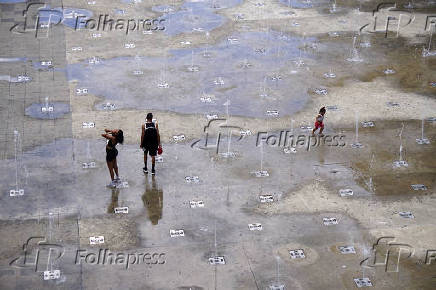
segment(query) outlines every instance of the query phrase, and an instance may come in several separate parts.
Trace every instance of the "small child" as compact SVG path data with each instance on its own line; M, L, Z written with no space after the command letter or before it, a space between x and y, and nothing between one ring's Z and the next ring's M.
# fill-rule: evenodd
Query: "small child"
M326 111L325 107L322 107L319 111L319 113L316 118L315 125L315 126L312 132L312 135L314 135L315 131L319 128L320 128L319 135L322 136L323 136L322 131L323 133L324 126L323 122Z

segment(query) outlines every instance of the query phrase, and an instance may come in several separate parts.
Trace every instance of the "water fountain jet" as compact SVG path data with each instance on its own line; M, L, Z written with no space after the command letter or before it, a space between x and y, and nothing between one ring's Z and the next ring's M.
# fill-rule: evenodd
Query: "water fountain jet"
M357 44L357 36L354 36L353 39L352 47L350 53L350 57L346 59L348 60L346 61L353 62L362 62L363 60L360 56L360 55Z
M421 122L421 138L417 138L416 141L419 145L426 145L430 144L430 143L429 139L424 137L424 125L425 119L423 118Z
M402 123L402 127L399 134L400 141L399 156L399 160L393 162L393 167L396 168L404 167L408 167L408 163L407 162L403 160L403 156L402 154L403 150L402 135L404 127L404 123Z
M358 130L359 126L358 115L356 111L355 116L356 120L355 121L355 142L351 144L351 147L357 149L359 149L363 147L363 145L362 144L358 142Z
M16 196L20 196L24 195L24 189L20 188L19 175L19 169L22 158L22 153L21 148L22 150L21 140L19 132L16 130L14 130L14 149L15 155L14 159L15 165L15 188L10 190L9 194L11 197Z

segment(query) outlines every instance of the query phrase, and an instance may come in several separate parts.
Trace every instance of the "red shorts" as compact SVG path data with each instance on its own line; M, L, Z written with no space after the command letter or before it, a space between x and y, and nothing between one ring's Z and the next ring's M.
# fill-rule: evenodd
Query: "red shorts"
M315 130L317 130L319 128L324 128L324 126L323 122L316 121L315 126Z

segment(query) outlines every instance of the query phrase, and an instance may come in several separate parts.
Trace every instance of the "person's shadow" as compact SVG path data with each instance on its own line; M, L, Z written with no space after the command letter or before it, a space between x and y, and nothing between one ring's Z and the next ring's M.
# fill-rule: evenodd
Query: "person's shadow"
M148 181L148 177L147 176L145 191L142 198L144 205L147 210L149 218L153 225L158 225L158 220L162 218L163 200L163 191L159 189L156 183L156 180L154 176L152 176L151 187Z

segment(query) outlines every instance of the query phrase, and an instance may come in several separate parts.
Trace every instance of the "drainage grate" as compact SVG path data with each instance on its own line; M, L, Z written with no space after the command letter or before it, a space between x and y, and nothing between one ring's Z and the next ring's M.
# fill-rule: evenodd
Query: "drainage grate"
M371 287L373 286L369 278L354 278L354 281L356 285L358 288L367 287Z
M107 103L103 105L103 109L108 110L115 110L116 106L115 108L115 104L109 103Z
M399 215L404 218L413 219L414 217L414 216L411 212L407 211L408 212L399 212Z
M251 173L254 175L256 176L254 177L268 177L269 175L268 171L264 170L262 171L256 171Z
M54 111L54 107L52 106L47 106L45 107L41 107L41 112L52 112Z
M274 202L274 200L273 195L260 195L259 198L260 202L263 203L269 203Z
M386 105L390 107L396 107L400 106L400 104L396 102L387 102Z
M199 181L200 181L198 176L186 176L185 179L186 182L189 183L199 183Z
M248 224L248 227L250 231L257 231L255 230L261 231L263 229L261 224L259 223L255 223L251 224Z
M352 189L340 189L339 191L339 195L342 197L349 196L353 196L353 194L354 194Z
M427 187L423 184L412 184L411 186L413 190L427 190Z
M361 122L362 127L366 128L369 127L374 127L375 125L373 121L363 121L365 122Z
M417 144L422 145L426 145L430 144L430 143L429 139L425 138L418 138L420 139L416 139Z
M95 128L95 123L93 122L83 122L82 124L82 128Z
M91 245L100 244L104 244L104 236L92 236L88 238L90 239L89 240Z
M185 135L181 134L182 135L174 135L173 138L174 141L177 142L185 140Z
M217 256L209 258L209 264L214 265L222 265L226 264L224 257L225 256Z
M266 113L267 116L278 117L279 115L279 111L277 110L267 110Z
M306 126L302 125L304 126L300 126L301 131L312 131L313 129L314 128L310 126Z
M190 208L204 208L204 206L205 206L203 201L201 200L197 201L190 201Z
M352 143L351 146L352 148L357 149L363 148L363 145L360 143Z
M24 189L20 189L16 190L10 190L10 196L12 197L19 196L23 196L24 194Z
M285 285L281 284L283 285L271 285L269 286L269 290L285 290Z
M44 271L43 275L43 279L46 280L52 280L59 279L60 277L60 270L54 270L52 271Z
M326 106L326 109L330 111L337 111L338 109L339 108L335 105L330 105L332 106Z
M217 114L207 114L206 116L207 120L211 121L210 120L218 119L219 118Z
M169 84L167 82L161 81L163 82L159 82L157 85L158 88L169 88Z
M76 94L79 95L84 95L88 94L88 89L86 88L77 88L76 90Z
M338 220L334 217L325 217L327 218L323 218L323 221L324 225L328 226L332 225L336 225L338 224Z
M339 250L342 254L355 254L356 252L354 246L341 246L340 245Z
M170 230L170 235L172 238L175 237L184 237L185 235L184 230L182 229L178 229L180 230Z
M315 94L320 95L327 95L328 92L327 89L321 88L317 88L314 90Z
M393 162L393 166L396 168L404 167L408 167L408 163L406 161L400 160L399 161L395 161Z
M248 136L252 135L252 132L248 129L246 130L240 130L240 135L243 136Z
M295 147L285 147L283 150L285 154L296 153L297 153L297 151Z
M94 162L87 162L89 163L84 162L83 164L82 162L82 167L83 169L96 168L96 163Z
M289 252L291 259L300 259L305 258L305 254L303 250L304 249L297 249L295 250L290 250Z
M116 207L118 208L114 208L114 213L118 214L122 213L124 214L128 214L128 207Z

